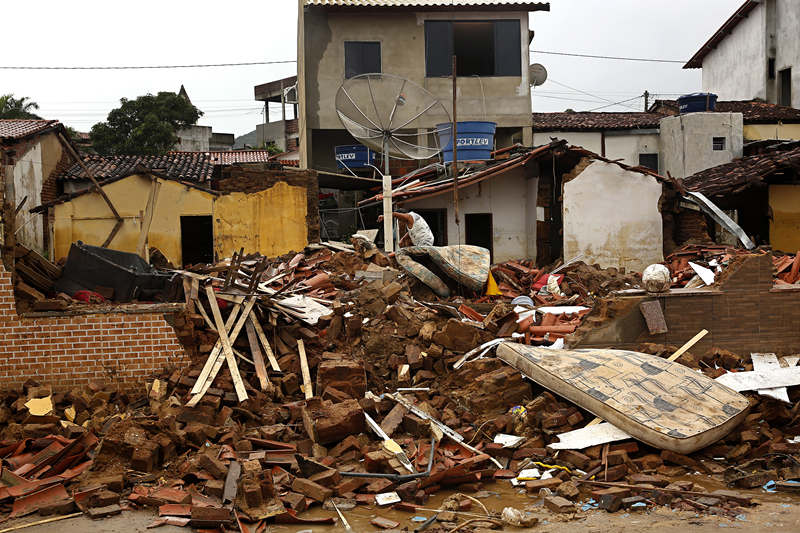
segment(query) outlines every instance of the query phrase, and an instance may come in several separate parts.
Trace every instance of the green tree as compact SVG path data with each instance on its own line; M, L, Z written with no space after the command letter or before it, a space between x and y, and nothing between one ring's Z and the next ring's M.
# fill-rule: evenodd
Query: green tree
M156 95L149 94L130 100L122 97L120 107L112 110L108 115L106 122L97 123L91 128L90 135L93 148L101 155L157 155L165 153L172 149L178 141L176 133L179 129L195 124L202 114L189 100L172 92L160 92Z
M39 105L35 102L31 101L28 97L15 98L13 94L0 95L0 118L5 119L40 119L42 118L31 111L39 110Z

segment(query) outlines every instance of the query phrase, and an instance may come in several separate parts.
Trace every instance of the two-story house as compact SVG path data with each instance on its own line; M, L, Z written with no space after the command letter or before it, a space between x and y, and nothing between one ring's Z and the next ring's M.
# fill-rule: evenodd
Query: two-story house
M531 95L528 77L529 45L533 34L529 29L529 12L550 11L547 2L495 0L299 0L298 82L300 148L300 166L318 169L336 169L334 147L355 142L342 126L335 109L335 96L344 79L366 73L389 73L407 78L426 89L443 102L450 113L452 106L452 55L457 56L458 98L458 121L483 120L497 122L496 145L502 147L517 142L532 145ZM419 127L436 127L432 122Z

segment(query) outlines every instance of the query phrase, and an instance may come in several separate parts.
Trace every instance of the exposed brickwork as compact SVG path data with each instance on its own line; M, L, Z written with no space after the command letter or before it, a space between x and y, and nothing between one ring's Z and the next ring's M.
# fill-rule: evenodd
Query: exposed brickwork
M174 331L161 314L136 314L122 313L30 319L20 318L16 313L11 274L0 264L0 387L22 384L30 378L61 391L92 382L111 382L126 388L141 387L146 379L166 368L186 365L190 360L178 341Z

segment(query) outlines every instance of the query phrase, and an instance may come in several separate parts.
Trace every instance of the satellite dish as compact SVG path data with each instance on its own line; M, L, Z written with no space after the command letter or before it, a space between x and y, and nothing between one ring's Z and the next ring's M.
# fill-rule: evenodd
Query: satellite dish
M337 115L348 132L362 144L384 155L384 166L388 175L388 158L423 160L436 156L441 150L436 124L450 123L450 116L443 104L433 95L424 88L405 78L390 74L371 73L355 76L344 81L336 94L335 104Z
M529 66L529 84L534 87L542 85L547 79L547 71L545 67L538 63L536 63Z

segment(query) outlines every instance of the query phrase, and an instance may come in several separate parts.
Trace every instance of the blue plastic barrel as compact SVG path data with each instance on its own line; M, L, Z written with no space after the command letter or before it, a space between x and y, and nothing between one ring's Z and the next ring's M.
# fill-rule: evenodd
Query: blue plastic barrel
M458 161L489 160L494 147L494 137L496 130L496 123L485 121L465 121L457 123L457 153ZM437 125L437 129L440 145L444 147L443 154L445 162L452 162L453 158L452 131L452 123L442 123Z
M374 165L376 160L376 153L370 150L366 146L360 145L343 145L335 147L335 158L337 162L337 168L343 169L346 167L351 169L367 167L370 164Z
M697 112L714 111L717 99L717 95L712 93L705 93L700 92L684 95L678 98L679 113L682 114Z

